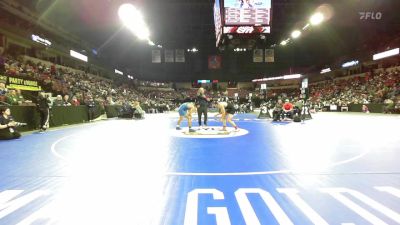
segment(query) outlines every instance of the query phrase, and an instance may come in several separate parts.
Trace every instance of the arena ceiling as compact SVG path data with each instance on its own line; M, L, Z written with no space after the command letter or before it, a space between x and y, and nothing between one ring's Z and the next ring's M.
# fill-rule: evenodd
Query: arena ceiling
M60 26L83 39L99 52L99 57L105 59L115 67L129 69L136 67L143 61L142 55L150 52L150 47L144 42L138 40L122 26L117 14L119 6L123 3L129 2L141 9L151 32L151 39L167 48L198 48L203 56L218 53L215 43L213 12L212 11L214 0L91 0L17 0L21 3L37 11L44 18ZM276 51L283 51L281 59L287 63L277 63L268 69L272 71L278 71L285 70L288 65L295 67L320 66L328 64L342 56L361 49L365 45L369 45L371 40L379 40L380 36L394 36L400 32L400 16L395 10L400 8L400 1L394 0L272 0L272 7L273 11L271 33L261 45L267 46L278 43L285 38L289 37L291 31L295 28L301 27L317 7L327 3L332 6L334 13L333 18L319 27L311 30L294 43ZM360 12L382 12L382 20L360 20ZM236 54L232 50L231 54Z

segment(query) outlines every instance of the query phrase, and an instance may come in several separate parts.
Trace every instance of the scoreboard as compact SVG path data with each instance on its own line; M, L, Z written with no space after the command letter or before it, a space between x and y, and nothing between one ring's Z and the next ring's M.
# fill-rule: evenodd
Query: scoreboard
M221 39L224 34L263 34L270 33L271 15L271 0L216 0L214 6L214 16L216 35L217 43L217 47Z
M225 8L225 25L256 25L269 24L269 11L265 9L243 9Z
M234 1L236 0L225 0L224 10L225 12L225 25L254 25L258 26L265 25L270 25L270 16L271 4L270 0L266 0L260 1L260 7L238 7L238 5L227 4L227 2ZM239 2L241 1L236 1Z

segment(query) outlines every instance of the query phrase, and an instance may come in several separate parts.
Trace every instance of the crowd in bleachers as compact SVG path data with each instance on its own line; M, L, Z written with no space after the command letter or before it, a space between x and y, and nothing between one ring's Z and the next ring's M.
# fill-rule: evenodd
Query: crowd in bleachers
M325 81L310 85L310 96L312 101L320 103L323 105L331 105L346 106L350 104L356 104L385 103L385 112L391 112L397 109L400 109L400 69L394 69L391 71L383 71L375 74L373 73L368 73L363 76L357 76L346 79L334 80Z
M42 87L46 92L50 92L57 96L53 102L53 106L71 106L85 105L89 98L93 98L97 104L101 106L108 105L122 105L128 102L132 104L135 102L139 102L149 109L157 107L161 105L172 104L162 93L154 92L155 94L140 92L130 84L116 85L113 81L85 73L84 71L78 72L62 68L55 65L47 66L40 63L34 63L30 61L25 62L20 58L16 58L9 56L3 56L4 64L4 75L30 78L38 81L43 85ZM0 86L0 92L1 100L11 105L20 105L25 101L19 90L7 90L3 82ZM173 94L169 97L175 97Z
M296 97L300 96L300 92L299 88L284 88L282 89L275 89L267 91L267 98L271 98L274 99L280 96L280 97L284 98L288 98L292 99Z

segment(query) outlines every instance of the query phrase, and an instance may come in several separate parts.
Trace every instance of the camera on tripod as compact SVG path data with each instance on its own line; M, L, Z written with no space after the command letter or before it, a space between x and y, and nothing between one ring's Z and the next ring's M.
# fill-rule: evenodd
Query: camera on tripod
M15 127L20 127L27 126L27 123L23 123L15 121L13 117L11 115L9 118L11 122L12 120L15 124Z
M15 127L20 127L27 126L27 123L25 123L15 122Z

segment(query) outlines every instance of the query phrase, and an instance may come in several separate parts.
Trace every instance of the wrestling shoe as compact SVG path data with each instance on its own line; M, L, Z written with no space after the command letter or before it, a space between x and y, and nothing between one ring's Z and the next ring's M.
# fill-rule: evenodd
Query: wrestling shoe
M182 130L182 128L180 127L176 127L176 130Z
M189 128L189 132L196 132L196 130L191 128Z

